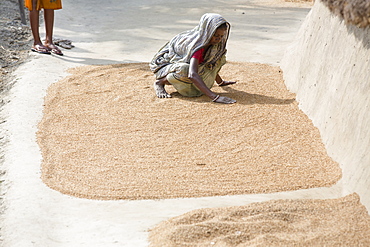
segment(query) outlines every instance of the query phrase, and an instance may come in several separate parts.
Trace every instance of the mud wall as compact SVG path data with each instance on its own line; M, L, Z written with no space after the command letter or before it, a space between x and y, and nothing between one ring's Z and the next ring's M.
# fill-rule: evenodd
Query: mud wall
M343 195L352 192L357 192L360 196L362 202L370 212L370 83L370 27L361 28L347 22L339 15L330 10L327 5L320 1L316 0L315 4L302 25L293 44L287 50L282 61L281 67L284 73L284 78L288 89L297 94L297 99L300 103L300 107L312 120L319 129L330 156L340 163L343 171L343 178L340 183L343 187Z

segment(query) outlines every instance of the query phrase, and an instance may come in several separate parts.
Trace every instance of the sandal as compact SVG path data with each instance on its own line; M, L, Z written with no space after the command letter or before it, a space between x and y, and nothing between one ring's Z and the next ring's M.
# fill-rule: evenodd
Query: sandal
M51 54L49 50L46 46L40 45L34 45L31 49L31 51L36 52L40 54Z
M73 44L72 46L72 41L67 39L53 39L53 43L56 45L66 49L71 49L75 46Z
M50 52L53 54L61 56L63 56L63 54L61 50L56 46L54 44L52 45L45 45L49 51Z

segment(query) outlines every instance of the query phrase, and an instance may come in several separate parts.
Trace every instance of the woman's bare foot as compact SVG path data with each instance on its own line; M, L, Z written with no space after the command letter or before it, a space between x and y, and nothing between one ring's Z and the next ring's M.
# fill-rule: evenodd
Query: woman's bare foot
M172 96L166 92L165 88L163 87L165 86L167 81L166 78L161 78L163 79L156 80L154 83L154 89L156 94L158 98L171 98Z

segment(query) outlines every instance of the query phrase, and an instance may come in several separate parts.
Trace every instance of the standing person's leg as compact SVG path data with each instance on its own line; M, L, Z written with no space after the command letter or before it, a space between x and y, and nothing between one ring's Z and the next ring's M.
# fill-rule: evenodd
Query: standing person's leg
M53 43L53 37L54 17L54 9L44 9L44 15L45 25L46 35L45 46L53 53L59 55L63 55L63 54L59 48Z
M32 48L32 52L33 51L44 54L50 54L47 47L44 46L41 41L39 33L39 11L37 8L37 1L39 0L32 0L32 10L29 11L30 24L34 41Z

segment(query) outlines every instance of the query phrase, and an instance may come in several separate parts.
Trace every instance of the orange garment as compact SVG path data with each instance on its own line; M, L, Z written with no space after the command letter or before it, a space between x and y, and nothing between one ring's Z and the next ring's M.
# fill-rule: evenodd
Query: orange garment
M47 9L54 9L54 10L58 9L62 9L62 4L61 0L25 0L25 7L32 11L33 8L31 7L33 6L32 3L33 1L37 1L37 5L36 10Z

